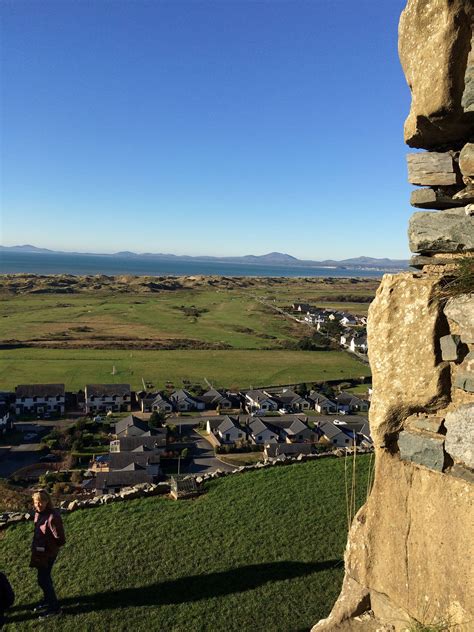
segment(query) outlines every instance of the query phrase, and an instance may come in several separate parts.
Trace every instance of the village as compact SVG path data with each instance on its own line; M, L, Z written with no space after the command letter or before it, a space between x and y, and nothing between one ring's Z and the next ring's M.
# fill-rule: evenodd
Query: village
M194 476L213 471L231 471L240 464L312 454L337 448L372 447L367 414L370 404L370 387L360 396L337 387L325 384L316 389L301 385L244 390L236 392L212 388L205 391L195 386L167 391L147 390L133 391L129 384L88 384L78 392L65 391L65 384L31 384L17 386L14 392L0 394L0 429L3 445L8 446L9 433L17 438L17 445L10 448L9 458L4 457L1 475L24 485L45 485L59 493L102 494L115 493L138 484L159 482L174 476ZM17 460L23 456L28 460Z

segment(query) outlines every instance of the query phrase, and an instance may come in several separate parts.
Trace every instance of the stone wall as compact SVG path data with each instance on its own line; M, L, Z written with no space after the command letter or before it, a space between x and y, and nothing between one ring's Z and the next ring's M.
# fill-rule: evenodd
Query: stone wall
M439 629L465 631L474 630L474 550L471 533L474 522L474 78L473 28L474 4L469 0L409 0L400 20L399 47L401 60L412 94L411 110L405 125L405 141L411 146L428 151L408 154L408 180L417 187L410 196L412 205L424 210L413 213L408 233L414 271L396 275L385 275L368 313L369 358L373 374L373 393L370 421L376 452L375 482L368 501L354 519L345 553L346 573L342 590L330 616L313 627L314 632L345 630L408 630L417 622L440 625Z

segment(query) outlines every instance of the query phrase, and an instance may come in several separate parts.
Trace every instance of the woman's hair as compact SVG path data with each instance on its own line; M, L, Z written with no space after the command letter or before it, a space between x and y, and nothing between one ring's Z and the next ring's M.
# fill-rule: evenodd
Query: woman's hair
M46 490L41 489L33 494L32 497L33 501L39 499L43 500L46 504L46 509L51 510L53 509L53 505L52 500L49 494Z

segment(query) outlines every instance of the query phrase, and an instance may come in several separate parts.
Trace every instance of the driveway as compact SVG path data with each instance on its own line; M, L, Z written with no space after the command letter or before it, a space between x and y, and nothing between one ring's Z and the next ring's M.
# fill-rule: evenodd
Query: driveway
M222 462L215 458L213 446L194 430L193 430L190 437L194 444L192 451L193 458L190 464L186 469L186 473L200 474L214 471L218 469L222 471L233 471L235 468Z

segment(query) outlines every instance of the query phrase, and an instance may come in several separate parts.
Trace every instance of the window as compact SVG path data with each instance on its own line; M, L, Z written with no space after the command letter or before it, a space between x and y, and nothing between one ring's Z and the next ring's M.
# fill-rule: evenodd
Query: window
M259 441L263 440L262 439L262 436L258 436L257 439Z

